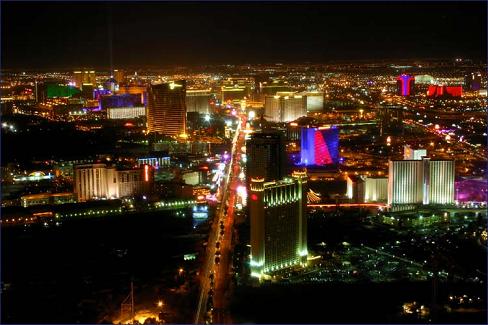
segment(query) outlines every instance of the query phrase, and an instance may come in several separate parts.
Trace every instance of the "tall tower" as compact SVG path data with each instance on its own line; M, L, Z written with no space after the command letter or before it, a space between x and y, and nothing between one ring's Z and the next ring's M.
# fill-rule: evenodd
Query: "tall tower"
M268 116L271 121L276 122L287 122L292 121L304 116L307 116L307 96L298 95L294 92L279 92L274 96L266 96L265 98L264 111L266 116Z
M455 194L454 184L455 180L455 164L453 160L434 160L423 156L419 159L415 160L397 160L389 161L388 190L388 205L415 204L454 204Z
M409 96L413 94L415 79L414 77L406 74L401 74L397 79L397 86L398 94L402 96Z
M185 101L186 93L186 80L178 80L180 81L150 85L148 89L147 122L147 127L148 133L153 133L162 134L170 136L180 136L186 134L186 105Z
M119 85L120 84L124 84L125 82L125 72L124 70L116 69L113 72L113 77Z
M278 181L265 182L264 178L252 178L250 186L251 194L249 203L251 226L251 276L261 279L277 271L288 268L292 268L306 265L308 252L307 245L307 227L306 202L307 180L306 172L294 172L292 177L286 177Z
M287 166L284 136L280 131L266 131L265 132L253 133L251 139L247 141L246 145L247 159L246 167L248 180L249 185L251 178L262 178L266 181L281 180L287 173Z

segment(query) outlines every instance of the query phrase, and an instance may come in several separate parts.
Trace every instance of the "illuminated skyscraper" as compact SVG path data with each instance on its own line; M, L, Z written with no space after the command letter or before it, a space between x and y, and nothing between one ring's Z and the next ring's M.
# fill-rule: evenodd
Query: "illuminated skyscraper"
M249 99L252 95L254 88L254 82L253 78L229 78L224 80L221 89L221 97L222 103L226 103L228 101L242 100L246 98Z
M397 86L398 94L402 96L409 96L413 94L415 79L413 76L402 74L397 79Z
M96 75L95 71L91 70L86 70L84 71L74 71L73 77L73 81L75 84L75 86L81 88L79 89L83 89L83 84L90 85L94 87L97 85L96 80Z
M306 97L307 112L322 112L324 108L324 93L320 91L307 91L299 94Z
M115 69L113 74L113 78L115 79L118 84L124 84L125 82L125 72L126 71L122 70Z
M170 136L178 136L186 134L186 104L185 100L186 94L186 81L183 80L173 82L157 84L149 86L148 91L147 119L148 133L164 134Z
M450 160L430 160L430 158L423 157L421 160L403 160L389 161L388 190L388 205L409 204L454 204L454 181L455 176L454 161Z
M307 177L305 172L294 172L292 177L286 177L279 181L265 182L263 178L252 178L249 204L251 223L251 276L262 278L278 270L306 264L308 252L307 247L307 217L306 212L307 194Z
M453 160L430 160L428 166L428 181L427 185L428 193L427 200L424 200L424 204L454 204L455 198L455 165Z
M307 97L305 96L297 95L293 92L279 92L274 96L265 96L265 104L264 108L265 112L265 117L271 121L276 122L288 122L293 121L299 118L307 115Z
M323 166L327 165L338 164L339 160L339 129L335 126L331 126L329 127L316 127L312 128L304 127L301 130L301 165Z
M247 162L246 163L246 172L248 179L248 185L251 178L262 178L267 181L281 180L287 173L287 160L285 149L284 137L283 134L277 131L273 132L269 131L270 132L263 131L265 132L253 133L250 139L246 143Z
M206 114L210 113L210 104L211 94L210 89L188 89L186 92L186 102L187 112L197 112L201 114Z

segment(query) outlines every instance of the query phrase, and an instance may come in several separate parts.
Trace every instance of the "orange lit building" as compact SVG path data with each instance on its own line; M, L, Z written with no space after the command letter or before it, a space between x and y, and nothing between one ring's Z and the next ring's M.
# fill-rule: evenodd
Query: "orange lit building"
M148 88L147 123L147 127L148 133L164 134L170 136L180 136L186 134L186 80L180 80L178 81L152 85Z
M132 85L126 85L124 86L119 86L119 90L115 93L120 94L132 94L139 95L140 97L140 103L142 104L146 104L147 102L147 90L146 86Z

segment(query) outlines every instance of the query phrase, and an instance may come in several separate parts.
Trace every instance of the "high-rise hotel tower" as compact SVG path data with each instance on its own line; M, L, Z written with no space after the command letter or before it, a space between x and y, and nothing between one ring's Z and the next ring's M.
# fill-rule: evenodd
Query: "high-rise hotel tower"
M170 136L180 136L186 134L186 105L185 101L186 93L186 80L180 80L178 81L158 84L150 85L148 89L147 122L147 127L148 133L153 133L162 134Z
M307 177L306 172L294 171L291 177L286 177L281 180L267 182L262 178L252 178L250 188L250 197L249 204L251 223L251 275L260 279L272 273L283 269L306 264L308 252L307 247L307 222L306 207Z
M401 160L389 161L388 190L388 205L415 204L454 204L455 192L454 188L455 174L455 166L453 160L432 160L423 156L421 160Z

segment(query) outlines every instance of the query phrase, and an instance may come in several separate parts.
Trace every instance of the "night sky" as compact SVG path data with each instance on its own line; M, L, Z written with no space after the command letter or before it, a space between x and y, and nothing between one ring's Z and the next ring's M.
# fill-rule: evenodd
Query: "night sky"
M1 1L2 31L2 68L23 69L68 69L85 67L109 68L112 63L116 67L161 67L171 65L185 65L194 66L210 64L327 62L333 60L420 58L444 58L461 57L486 60L486 43L486 2L393 2L300 3L224 2L177 3L159 2L136 3L130 2L94 2L82 3L70 2L38 3Z

